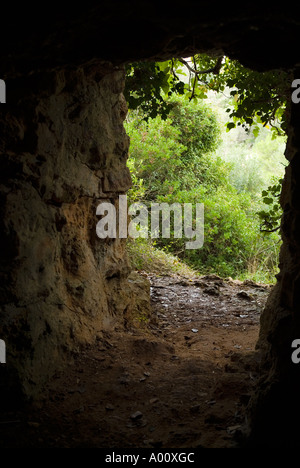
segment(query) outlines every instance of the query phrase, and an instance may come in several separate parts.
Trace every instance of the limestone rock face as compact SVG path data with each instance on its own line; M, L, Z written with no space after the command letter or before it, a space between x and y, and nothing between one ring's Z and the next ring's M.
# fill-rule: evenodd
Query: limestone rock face
M9 104L1 115L1 156L4 169L1 173L1 246L3 250L1 273L1 304L0 337L5 340L8 354L7 365L15 367L26 393L33 394L59 364L63 363L67 352L80 350L80 346L93 341L103 330L123 322L137 304L132 299L136 282L127 280L130 270L125 250L125 239L99 239L96 234L96 208L99 202L105 200L117 205L119 194L126 192L132 182L126 164L129 140L122 125L127 111L122 92L124 84L124 70L106 63L91 67L34 75L26 80L11 81L11 96Z
M300 315L299 311L300 293L299 271L300 267L300 225L299 221L300 205L299 189L300 185L299 145L300 125L300 109L298 105L291 105L291 113L288 140L285 155L290 163L286 169L281 198L281 204L283 211L281 230L283 242L280 257L280 270L277 283L273 288L261 317L261 323L259 340L257 345L262 351L262 358L261 375L256 394L251 402L252 432L253 441L256 445L284 447L289 446L296 446L299 442L298 419L295 415L299 415L300 371L300 364L292 363L292 342L300 337Z

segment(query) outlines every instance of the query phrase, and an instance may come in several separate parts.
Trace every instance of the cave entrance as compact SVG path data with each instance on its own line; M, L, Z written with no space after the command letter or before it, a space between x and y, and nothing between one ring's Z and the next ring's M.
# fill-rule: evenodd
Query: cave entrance
M245 279L267 284L274 284L278 270L281 239L279 231L282 212L279 199L287 161L285 157L287 115L286 102L288 96L287 75L282 72L275 77L273 72L260 73L245 68L238 62L223 56L209 58L206 54L187 59L173 59L165 62L138 64L127 67L127 84L125 92L130 108L125 124L125 128L130 137L128 166L132 174L133 184L127 195L131 203L139 202L148 213L154 205L163 211L163 206L168 205L167 217L162 213L160 227L156 221L157 231L153 230L152 214L135 235L139 242L135 249L131 242L129 251L134 267L140 268L143 263L146 270L154 264L155 246L171 256L169 260L165 254L166 265L157 258L158 270L170 268L174 272L181 266L180 262L204 274L214 274L235 279ZM197 238L197 215L195 209L201 202L204 206L205 217L202 212L203 239L200 247L187 246L184 222L178 225L177 218L183 215L186 205L193 205L195 218L191 220L191 233ZM174 214L172 227L170 225L170 208ZM180 203L182 208L178 216L176 210ZM169 231L164 230L166 223ZM129 90L130 85L136 88Z
M7 19L1 32L5 46L1 50L2 78L7 85L6 103L1 106L1 214L1 240L4 254L1 258L1 338L5 343L4 388L8 381L6 371L28 397L36 397L48 382L54 391L42 411L28 411L27 417L7 411L1 425L1 446L114 446L156 446L201 445L198 411L205 407L204 435L210 423L222 428L222 437L235 432L235 418L230 408L230 425L214 410L220 404L210 386L191 401L187 386L196 388L205 373L200 371L214 354L222 360L231 386L242 348L236 348L228 357L209 338L207 355L199 353L200 324L176 335L179 312L158 317L163 327L152 326L159 339L148 341L127 330L131 313L138 310L139 292L133 295L129 285L142 289L130 278L124 242L115 240L98 242L95 231L96 198L114 201L131 186L126 165L128 141L122 126L126 111L122 95L124 83L123 64L131 57L136 60L158 57L165 61L171 55L199 50L224 50L232 57L243 57L250 66L272 70L276 67L292 70L294 79L300 79L294 44L299 28L288 6L278 11L267 6L259 11L241 4L232 17L227 7L213 11L206 4L187 4L184 14L172 4L158 13L142 2L133 6L122 2L79 8L54 10L38 20L28 12L19 16L18 35L10 34L16 28L15 13ZM283 210L280 272L261 316L260 343L263 354L260 387L253 401L251 420L252 441L263 447L298 446L299 368L291 359L291 344L300 337L299 314L299 199L299 154L300 106L293 102L290 114L287 154L290 163L286 170L281 200ZM217 300L224 291L239 285L206 275L198 285L193 278L194 297ZM150 78L145 82L166 88L176 86L176 77L167 65L159 70L161 79ZM236 291L235 300L247 302L255 293ZM179 361L175 346L177 339L188 354ZM161 381L165 384L164 399L154 394ZM240 390L238 400L240 405L248 400L248 392ZM217 80L219 61L207 69ZM256 377L244 361L247 381ZM216 326L214 330L227 340L227 330ZM68 372L52 378L57 370L68 365ZM139 70L141 79L154 72L148 62L148 75ZM258 76L246 90L262 83ZM271 95L266 110L279 98ZM147 88L136 86L134 93L147 92ZM177 398L176 406L169 402L169 394ZM275 39L270 47L262 47L271 37ZM193 363L189 357L194 348L197 352ZM175 183L172 190L163 195L170 197L177 188ZM170 124L169 139L176 137ZM148 316L138 315L140 325ZM164 106L156 94L156 104ZM219 203L227 207L224 196ZM193 79L191 91L197 90ZM170 439L163 439L167 429ZM214 435L205 445L212 445ZM164 79L170 71L171 81ZM219 309L215 303L216 321ZM49 438L49 427L55 428ZM277 71L269 79L277 79ZM236 321L248 318L235 316ZM170 155L165 147L165 159ZM211 237L219 233L212 229ZM178 382L182 392L176 392ZM286 79L288 89L292 80ZM237 340L230 344L241 346ZM182 382L173 380L178 375ZM220 369L215 365L215 375Z
M163 340L172 350L174 361L180 363L171 378L176 384L169 391L175 408L180 394L183 402L182 380L186 379L189 390L185 396L185 406L193 409L209 435L204 444L212 444L213 430L220 430L223 436L215 444L231 444L232 437L243 438L247 408L260 378L261 352L256 347L260 334L260 320L270 292L276 282L281 244L279 228L281 214L279 196L287 162L285 158L286 134L278 128L279 118L269 123L262 121L260 112L256 121L248 119L248 125L228 124L228 115L239 99L237 89L225 87L220 94L209 92L204 106L200 98L196 105L192 99L174 98L167 120L155 115L144 121L145 109L129 112L125 127L131 139L129 150L129 165L133 178L133 187L129 193L129 198L141 197L144 204L155 202L187 202L204 201L206 220L203 252L186 252L182 243L175 239L162 240L145 236L129 243L129 253L133 266L150 279L152 310L155 321L150 325L155 336ZM223 130L217 137L214 131L214 121L208 119L214 112L217 116L218 123ZM205 139L209 134L211 145L205 153ZM206 129L202 134L198 128L202 126ZM192 178L198 179L193 186ZM204 83L200 83L202 93Z

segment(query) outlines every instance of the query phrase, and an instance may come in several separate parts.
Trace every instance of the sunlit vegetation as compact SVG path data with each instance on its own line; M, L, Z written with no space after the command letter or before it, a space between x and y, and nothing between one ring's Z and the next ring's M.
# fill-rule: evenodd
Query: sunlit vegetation
M185 239L170 238L144 239L129 242L129 253L134 266L139 269L151 269L151 264L158 265L161 272L184 265L200 273L214 273L235 278L248 278L264 282L273 282L278 271L278 258L281 241L278 229L281 213L278 200L285 164L284 152L286 138L284 134L284 97L280 92L284 88L281 80L277 92L274 79L271 86L266 86L267 77L261 77L252 93L253 101L259 94L261 102L264 90L268 104L260 102L259 107L250 106L251 94L246 87L254 82L254 77L239 65L224 61L223 68L226 78L219 78L220 70L205 74L211 88L214 79L216 91L212 92L199 81L200 74L182 81L178 79L179 70L163 65L147 64L146 68L155 66L158 76L155 91L147 89L142 99L141 89L128 100L132 103L125 125L131 141L128 164L132 175L133 185L128 195L131 202L140 201L150 206L151 202L204 203L205 211L204 244L201 249L186 250ZM221 60L204 64L202 67L211 65L220 66ZM234 79L243 82L244 90L236 85ZM151 94L153 102L145 101L147 93ZM190 67L194 72L199 63L195 61ZM130 68L129 75L134 78L134 69ZM163 268L164 260L169 267ZM228 120L228 114L231 118L231 126ZM230 76L234 72L239 77ZM165 90L163 95L161 82Z

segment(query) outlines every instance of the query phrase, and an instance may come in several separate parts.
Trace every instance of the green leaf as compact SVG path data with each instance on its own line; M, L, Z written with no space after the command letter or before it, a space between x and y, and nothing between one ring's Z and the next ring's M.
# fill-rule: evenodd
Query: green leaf
M230 122L226 124L226 130L229 131L237 126L236 125L234 122Z
M268 197L264 197L263 200L264 203L268 205L272 204L273 202L273 198Z

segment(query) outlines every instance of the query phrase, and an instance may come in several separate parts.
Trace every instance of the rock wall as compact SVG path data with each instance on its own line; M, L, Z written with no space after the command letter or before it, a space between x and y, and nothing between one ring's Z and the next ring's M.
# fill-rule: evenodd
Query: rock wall
M283 209L281 228L283 243L280 256L280 270L277 283L271 293L261 319L260 335L257 347L262 350L262 356L261 377L257 386L257 392L251 403L251 434L250 443L266 447L296 447L300 442L300 436L298 426L300 411L299 397L300 393L300 364L293 363L291 358L293 350L292 345L293 339L300 339L300 246L299 242L300 236L300 105L291 104L288 140L285 154L289 164L286 170L281 198L281 205ZM295 77L300 76L296 72Z
M96 207L101 200L110 201L117 206L119 194L125 193L132 183L126 163L129 140L122 125L127 111L122 92L124 84L124 70L106 63L71 70L33 74L26 78L10 80L8 86L10 91L8 103L0 108L1 152L1 249L1 290L0 337L5 340L7 349L7 369L16 374L22 383L22 389L28 395L34 395L57 367L63 365L69 353L79 351L81 346L98 338L104 330L125 322L138 311L135 288L142 294L149 287L132 276L126 255L124 239L99 239L96 234ZM144 296L144 306L147 314L147 302Z

